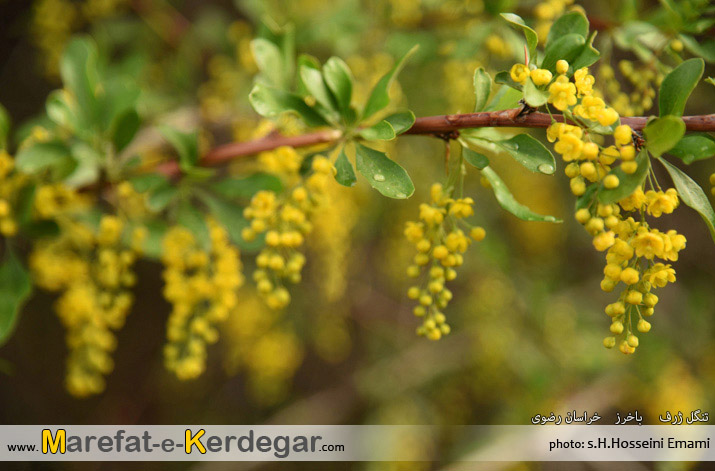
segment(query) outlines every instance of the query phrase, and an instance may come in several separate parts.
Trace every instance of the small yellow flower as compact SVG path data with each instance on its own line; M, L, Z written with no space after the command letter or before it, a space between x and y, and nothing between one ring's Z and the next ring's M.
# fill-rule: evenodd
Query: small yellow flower
M636 256L645 258L651 260L655 257L662 257L665 244L662 237L653 232L646 230L641 230L632 242L632 246L634 247Z
M524 84L529 77L530 76L530 72L527 66L523 64L514 64L510 71L510 75L513 80L518 83Z
M638 283L640 277L638 271L633 268L629 267L621 271L620 277L621 281L628 285L633 285Z
M671 188L666 191L667 192L650 190L645 195L647 203L647 213L655 217L659 217L663 214L668 214L672 213L679 203L678 195L676 190Z
M618 187L620 182L619 181L618 177L616 175L610 174L605 177L603 181L604 187L608 189L614 189Z
M630 126L626 125L620 125L615 128L614 135L614 139L617 145L623 146L632 143L632 130Z
M558 60L556 64L556 69L557 73L561 75L565 75L568 71L569 69L569 65L567 61L563 60Z
M550 95L549 100L558 110L563 111L577 103L576 90L576 86L568 80L567 76L561 75L548 87Z
M639 187L629 196L619 201L619 205L626 211L640 211L645 205L647 200L645 195L640 187Z
M595 79L592 75L588 74L588 67L584 67L579 69L574 72L574 78L576 87L578 91L578 95L581 96L591 95L593 92L592 88L594 83L595 83Z
M593 244L597 251L604 251L611 247L615 242L614 232L609 231L607 232L603 232L596 236L593 240Z
M475 227L470 230L470 237L474 240L478 242L484 239L486 235L485 229L481 227Z
M630 175L635 173L638 167L638 166L637 162L633 161L626 161L621 164L621 170L625 173Z
M552 74L550 71L543 69L536 69L530 72L530 76L534 84L538 86L546 85L550 82L552 78Z

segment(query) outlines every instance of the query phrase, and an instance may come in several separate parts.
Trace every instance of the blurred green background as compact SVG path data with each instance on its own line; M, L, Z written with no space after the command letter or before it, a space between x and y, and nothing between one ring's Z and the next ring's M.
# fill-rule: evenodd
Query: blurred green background
M135 306L118 338L114 369L101 396L76 401L63 390L65 345L63 329L52 308L53 297L38 290L24 309L13 338L0 351L0 423L9 424L527 424L537 412L593 411L610 421L617 413L638 409L650 425L665 411L715 410L715 246L698 214L684 206L657 221L658 228L676 228L689 242L675 266L679 282L662 289L651 332L642 336L637 353L628 357L600 346L610 323L602 308L614 297L598 289L605 258L592 247L589 235L572 219L573 198L561 171L554 177L532 174L507 159L491 159L517 198L536 211L565 219L562 225L522 222L500 209L491 191L480 186L477 172L468 175L465 193L476 200L474 220L488 229L485 241L471 248L453 286L455 298L446 311L453 333L437 343L417 337L404 272L413 252L401 234L406 221L416 218L418 204L427 199L430 184L443 178L443 142L427 137L404 137L390 153L409 171L418 189L409 201L386 200L361 182L354 189L334 188L335 203L317 218L303 283L291 289L294 300L284 314L269 314L248 287L242 288L243 317L229 320L221 329L221 340L211 348L208 371L196 381L181 382L163 368L162 355L169 306L161 296L161 265L150 261L138 262ZM364 96L397 56L416 43L420 51L402 74L394 96L418 116L470 111L473 106L472 75L478 65L494 72L523 61L520 36L498 17L499 12L517 12L537 25L549 22L541 8L574 8L566 2L454 0L302 0L284 1L0 0L0 100L18 123L40 114L47 93L59 85L56 62L68 38L79 32L90 33L122 73L132 73L142 87L141 112L148 122L175 112L202 126L210 143L249 138L260 121L246 100L255 70L248 43L264 22L295 25L298 50L324 60L334 54L346 58L359 83L357 95ZM618 46L619 28L637 19L658 22L663 13L657 1L579 1L599 33L596 45L615 69L622 59L646 68L633 51ZM416 461L447 460L456 455L453 437L418 437L410 444ZM439 469L440 463L283 464L298 469ZM276 464L154 464L143 464L140 469L273 469ZM692 96L685 114L707 114L713 112L713 89L702 83ZM122 464L16 464L17 469L120 469ZM694 162L686 171L707 190L715 161ZM591 469L590 464L506 464L508 469ZM630 466L626 469L713 469L697 464L657 463ZM623 90L638 91L636 86L617 73ZM253 265L244 255L247 274ZM544 140L543 130L531 134Z

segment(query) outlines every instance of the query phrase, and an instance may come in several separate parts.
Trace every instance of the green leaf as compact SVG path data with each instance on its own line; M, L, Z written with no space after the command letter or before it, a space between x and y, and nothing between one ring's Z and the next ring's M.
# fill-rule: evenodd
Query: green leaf
M198 132L185 133L169 126L161 126L159 130L163 136L172 146L177 151L179 158L179 162L181 169L185 171L193 167L197 164L199 158L198 151Z
M155 219L133 223L129 223L130 230L124 232L126 238L124 243L129 245L131 236L134 228L141 226L147 230L147 236L142 245L142 257L149 259L160 259L163 254L163 243L165 235L170 226L167 222L161 219Z
M417 50L419 46L415 45L396 63L390 71L381 78L373 88L363 111L362 119L367 119L375 113L385 108L389 103L389 90L392 83L404 66L406 62Z
M129 181L137 192L142 193L155 190L160 187L168 185L169 183L166 177L157 173L149 173L135 176L129 179Z
M363 129L358 132L359 136L367 140L390 140L395 139L396 135L395 131L392 126L388 121L384 120L377 123L373 126L368 128Z
M483 111L487 104L491 93L492 81L491 76L482 67L478 67L475 72L473 81L475 94L475 105L474 112L479 112Z
M603 204L611 204L629 196L642 184L646 177L650 166L650 161L647 150L643 148L636 158L637 166L636 172L632 174L627 174L620 169L620 167L612 170L608 173L618 177L619 181L619 186L612 189L607 189L600 183L598 193L598 201Z
M715 40L711 39L704 39L700 41L693 37L693 36L681 34L679 37L687 49L693 54L702 58L707 62L711 63L715 62Z
M128 79L120 77L104 81L101 85L105 92L100 95L98 104L100 117L100 123L103 130L111 131L115 129L117 125L117 121L123 117L123 115L135 109L140 95L140 90L134 78Z
M498 111L517 107L519 101L523 95L520 90L506 86L502 86L495 94L485 111Z
M350 116L350 108L352 96L353 82L353 78L350 70L348 66L342 59L335 57L331 57L325 64L323 68L323 75L326 83L331 91L337 102L342 115L345 119Z
M501 141L496 141L495 143L510 154L525 167L531 171L550 175L555 172L556 165L554 157L552 154L541 142L527 134L519 134L510 139Z
M303 64L302 64L299 71L301 82L311 96L313 96L320 105L327 110L327 115L332 116L338 113L338 106L335 98L325 82L322 74L319 69Z
M592 202L594 193L598 190L599 186L594 184L587 186L585 193L578 197L577 198L575 204L575 211L590 206L591 202Z
M538 89L530 78L528 78L525 83L523 89L524 100L525 100L527 104L535 108L545 105L549 97L549 92L542 90Z
M177 188L171 185L167 181L167 183L154 189L149 195L147 199L147 206L150 211L157 213L165 209L177 197L179 192Z
M98 54L96 44L88 37L79 37L71 40L65 49L60 61L60 74L65 87L71 91L77 100L80 111L84 117L85 121L84 125L92 125L97 123L98 117L98 105L95 93L99 82L98 71Z
M100 169L104 156L96 151L93 147L86 143L81 141L73 144L71 148L72 157L76 163L74 168L63 180L66 185L73 188L77 188L92 184L98 181L100 174Z
M586 43L586 39L581 35L577 34L568 34L557 39L546 47L543 60L542 59L541 68L555 72L555 67L558 60L563 59L570 63L580 54L583 48Z
M709 134L703 133L693 133L685 136L672 148L670 149L669 154L673 155L681 159L684 163L689 164L695 161L706 159L715 156L715 138Z
M463 156L466 162L470 164L480 170L483 169L489 165L489 161L487 157L468 148L463 146Z
M415 120L415 116L413 112L408 110L409 111L399 112L395 113L385 118L384 121L387 121L392 127L396 135L399 135L410 129L414 124Z
M277 45L266 39L262 38L257 38L251 41L251 49L257 65L263 76L267 80L268 84L278 88L287 88L288 78L286 73L283 54Z
M249 94L249 100L255 111L262 116L270 118L274 118L284 112L295 112L308 126L315 127L327 125L325 119L312 108L305 103L302 98L292 93L281 90L257 83Z
M592 66L600 57L600 52L593 47L593 42L598 31L594 31L587 39L582 49L573 61L571 65L574 71L584 67Z
M30 220L22 227L22 233L32 239L50 237L57 237L60 233L60 228L56 221L52 220Z
M663 159L659 159L670 175L677 191L681 199L685 204L698 212L705 222L710 232L713 239L715 242L715 212L702 188L686 174L676 167Z
M249 199L257 192L263 190L272 191L278 193L282 192L284 187L280 178L274 175L265 173L255 173L249 176L241 178L235 177L229 177L212 184L211 189L225 198L230 199Z
M589 23L586 17L580 12L575 11L560 16L551 26L547 37L546 48L555 41L564 36L570 34L577 34L585 38L589 32Z
M178 207L177 216L177 222L188 229L194 236L198 244L205 249L209 249L211 246L210 236L208 226L201 212L195 208L187 201L183 201Z
M552 215L541 215L532 211L532 210L516 201L512 194L506 186L502 179L488 166L482 169L482 175L488 180L500 206L518 218L526 221L557 222L563 222Z
M121 152L133 139L139 129L141 124L141 120L135 109L131 109L124 113L116 120L112 133L112 140L117 152Z
M29 184L25 185L17 191L16 205L14 209L15 216L19 224L24 226L30 222L32 218L34 204L36 192L36 184L31 182Z
M350 187L354 186L357 181L353 166L349 160L343 147L340 152L335 162L336 172L335 178L338 183L345 186Z
M661 84L659 94L659 115L664 116L669 115L682 116L688 98L702 76L704 69L704 61L699 58L693 58L683 62L669 73L664 79Z
M496 74L494 79L494 83L506 85L521 92L523 88L522 84L516 82L512 79L509 71L501 71Z
M69 149L63 144L58 142L42 142L24 148L16 154L15 164L17 169L24 173L33 174L37 174L46 170L50 171L56 180L63 177L73 170L76 164L71 157Z
M0 345L4 344L9 338L13 331L19 315L21 311L22 306L31 293L32 287L29 274L20 261L15 255L13 251L6 248L6 252L5 259L0 267Z
M71 97L65 90L53 90L48 96L45 103L45 107L48 117L59 126L73 131L80 132L85 131L81 129L83 124L78 119L76 107L70 103Z
M356 162L358 171L367 179L371 186L379 191L383 195L391 198L404 199L410 197L414 192L414 186L407 172L398 164L392 160L384 153L374 149L356 143Z
M502 18L509 22L512 26L523 31L526 41L530 63L534 63L536 59L536 50L538 42L538 36L534 30L526 25L523 19L518 15L510 13L501 13Z
M715 86L715 78L711 77L708 77L704 80L709 84Z
M654 119L649 122L644 129L644 133L646 140L646 146L653 156L658 157L673 148L683 136L685 132L685 125L682 119L676 116L668 116Z

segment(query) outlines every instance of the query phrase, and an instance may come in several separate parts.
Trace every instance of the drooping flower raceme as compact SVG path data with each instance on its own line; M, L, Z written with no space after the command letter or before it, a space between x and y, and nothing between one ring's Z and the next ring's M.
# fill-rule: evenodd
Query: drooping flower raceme
M463 257L473 240L480 241L485 237L484 228L470 226L464 219L474 214L472 198L453 198L438 182L431 187L430 203L421 203L419 211L419 221L407 223L404 233L406 238L415 246L417 253L414 257L414 264L408 267L407 273L410 278L421 279L421 284L410 287L408 291L408 297L417 300L418 304L413 311L415 315L423 319L422 324L417 330L418 334L436 341L451 331L443 312L452 297L452 292L446 287L446 283L455 279L457 275L456 268L462 265Z

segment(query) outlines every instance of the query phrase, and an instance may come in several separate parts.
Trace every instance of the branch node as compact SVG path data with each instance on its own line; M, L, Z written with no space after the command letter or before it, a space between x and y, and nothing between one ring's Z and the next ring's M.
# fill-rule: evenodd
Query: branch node
M434 133L434 136L443 140L448 143L451 140L455 140L459 138L460 134L459 130L453 130L451 131L450 131Z

